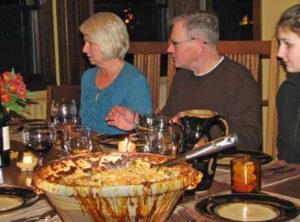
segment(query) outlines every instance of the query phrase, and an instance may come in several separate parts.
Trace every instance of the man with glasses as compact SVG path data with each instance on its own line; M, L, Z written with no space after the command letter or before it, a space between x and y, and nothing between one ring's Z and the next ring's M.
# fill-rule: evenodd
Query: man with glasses
M238 133L239 140L238 149L258 150L261 145L261 98L259 88L251 73L243 66L237 63L225 56L219 54L217 47L219 39L219 25L217 16L212 13L202 11L192 14L175 17L172 21L172 31L170 37L170 42L167 50L173 57L175 65L178 69L174 77L168 98L165 106L161 112L162 115L173 116L181 111L192 109L209 109L217 112L227 120L231 132ZM125 107L115 107L107 117L108 124L128 130L132 129L132 116Z

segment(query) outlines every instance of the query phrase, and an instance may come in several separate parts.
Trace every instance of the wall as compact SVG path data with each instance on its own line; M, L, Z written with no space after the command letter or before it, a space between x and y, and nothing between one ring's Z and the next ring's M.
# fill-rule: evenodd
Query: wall
M47 91L45 90L41 91L34 91L29 97L29 98L33 104L27 105L25 108L25 113L23 114L26 118L31 119L46 119L46 107L47 95Z

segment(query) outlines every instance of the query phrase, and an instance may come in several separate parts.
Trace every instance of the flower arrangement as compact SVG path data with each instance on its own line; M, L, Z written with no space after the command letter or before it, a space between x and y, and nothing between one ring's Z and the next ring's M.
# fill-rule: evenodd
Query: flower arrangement
M10 72L6 71L0 75L0 91L2 107L3 105L9 113L11 111L19 115L20 115L24 112L24 108L25 106L29 101L27 98L29 91L26 90L26 86L20 73L15 73L14 69L13 68Z

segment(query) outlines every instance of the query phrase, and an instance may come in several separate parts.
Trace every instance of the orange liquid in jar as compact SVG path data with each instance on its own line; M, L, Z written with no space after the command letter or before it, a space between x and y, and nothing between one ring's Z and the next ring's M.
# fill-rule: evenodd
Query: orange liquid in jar
M232 192L243 192L247 193L256 192L260 192L260 165L259 161L254 159L248 158L240 158L232 161L231 166L231 188Z

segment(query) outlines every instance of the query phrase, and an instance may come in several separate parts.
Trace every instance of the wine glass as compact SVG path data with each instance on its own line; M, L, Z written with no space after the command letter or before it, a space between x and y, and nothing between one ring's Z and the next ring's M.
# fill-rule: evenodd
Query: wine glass
M73 125L77 123L77 112L76 103L74 99L69 100L65 98L60 99L52 101L52 103L51 114L53 123L56 128L59 129L63 130L64 127L69 125Z
M56 132L55 130L50 123L46 122L37 122L35 123L30 123L25 125L22 132L22 136L23 144L25 145L26 149L31 151L38 156L41 157L41 163L42 161L42 156L43 156L51 150L56 139Z
M67 128L64 132L64 148L67 154L70 155L74 155L85 154L89 153L92 149L91 130L88 126L80 125L75 125Z

